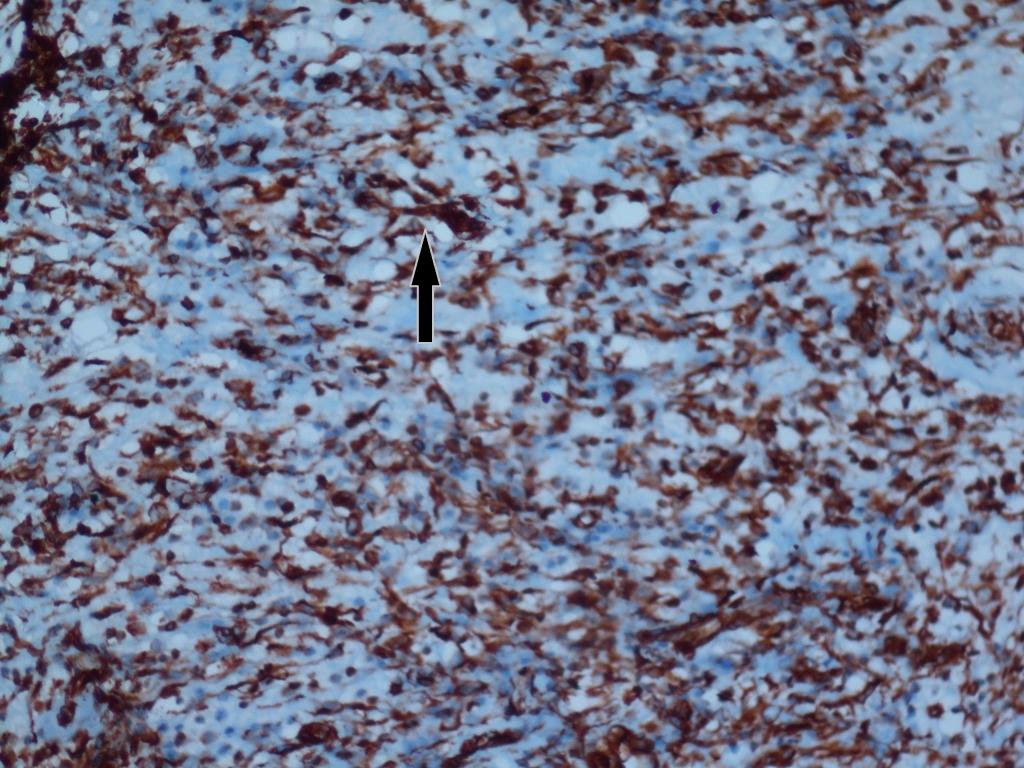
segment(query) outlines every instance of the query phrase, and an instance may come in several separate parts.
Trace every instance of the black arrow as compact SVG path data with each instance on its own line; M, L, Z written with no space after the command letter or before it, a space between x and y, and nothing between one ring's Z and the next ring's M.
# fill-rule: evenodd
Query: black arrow
M410 285L417 289L417 339L419 343L431 343L433 339L433 288L440 285L438 274L432 251L428 239L426 230L424 230Z

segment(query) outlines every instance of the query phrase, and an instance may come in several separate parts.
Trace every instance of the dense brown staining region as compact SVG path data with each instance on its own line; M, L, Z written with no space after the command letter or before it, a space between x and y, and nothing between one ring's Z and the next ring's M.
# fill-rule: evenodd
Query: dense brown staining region
M475 736L462 743L456 755L444 759L441 764L442 768L459 768L469 762L473 755L484 750L498 748L504 745L514 744L524 737L522 732L506 729Z
M715 485L722 485L728 483L736 474L744 459L743 455L725 454L708 461L699 468L698 474L701 478Z
M42 95L50 95L56 90L62 70L67 64L59 49L56 38L47 22L51 4L46 0L24 0L20 5L20 21L24 24L22 44L12 69L0 74L0 205L5 205L12 174L30 160L33 151L49 130L53 130L54 126L44 124L34 118L16 126L13 111L33 87Z

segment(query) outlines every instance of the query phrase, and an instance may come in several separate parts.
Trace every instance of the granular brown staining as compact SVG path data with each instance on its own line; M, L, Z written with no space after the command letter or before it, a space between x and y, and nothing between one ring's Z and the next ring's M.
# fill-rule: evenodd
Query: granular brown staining
M338 740L338 735L336 729L329 722L310 722L301 726L296 738L299 743L305 745L329 743Z
M350 510L354 510L356 505L356 499L355 495L348 491L342 490L337 490L332 493L330 499L332 505L346 508Z
M60 83L60 72L67 65L60 52L55 35L47 33L47 19L50 13L50 3L46 0L23 0L20 4L20 18L24 25L22 46L11 70L0 74L0 206L6 220L6 200L12 174L31 159L32 154L50 127L33 118L16 126L12 112L34 87L43 97L52 94Z
M723 453L723 454L704 463L698 470L698 476L703 480L714 485L722 485L727 484L733 479L744 460L744 456L740 454Z
M602 738L599 747L587 753L586 760L586 768L624 768L629 764L639 764L652 768L660 766L653 743L650 739L639 735L622 725L613 725Z
M522 739L524 735L522 732L510 729L504 729L475 736L463 742L460 747L457 755L445 758L441 763L441 768L459 768L467 763L473 755L484 750L492 749L515 743Z
M223 349L236 349L244 358L257 362L264 362L275 354L272 348L258 344L247 333L239 331L231 338L214 341L214 345Z
M763 275L760 280L764 283L786 282L798 269L798 265L788 262L774 267Z
M473 215L479 210L479 205L473 197L467 195L462 197L457 201L420 206L409 209L410 213L423 216L432 216L444 222L452 231L461 236L473 239L479 239L487 230L486 225L478 218L479 214Z

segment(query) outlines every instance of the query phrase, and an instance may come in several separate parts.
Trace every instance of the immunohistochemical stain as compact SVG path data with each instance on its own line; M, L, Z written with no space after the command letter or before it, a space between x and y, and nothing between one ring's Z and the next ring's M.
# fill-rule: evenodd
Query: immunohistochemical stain
M274 4L260 0L11 0L0 11L0 753L3 766L581 766L1019 766L1024 760L1024 500L1024 455L1023 6L1011 0L520 2L451 0ZM423 229L429 232L440 274L432 345L416 344L416 301L408 282Z

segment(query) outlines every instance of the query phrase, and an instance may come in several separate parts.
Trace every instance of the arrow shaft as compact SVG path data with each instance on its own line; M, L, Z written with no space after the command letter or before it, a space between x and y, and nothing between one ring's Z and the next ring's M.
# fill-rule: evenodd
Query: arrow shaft
M433 339L433 292L434 286L417 286L417 329L418 343L431 343Z

